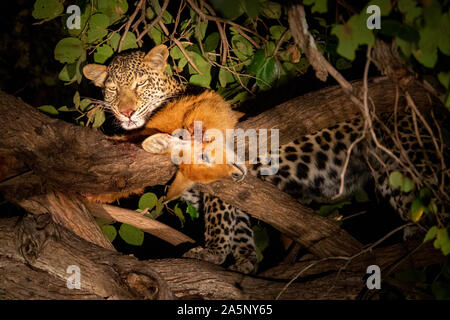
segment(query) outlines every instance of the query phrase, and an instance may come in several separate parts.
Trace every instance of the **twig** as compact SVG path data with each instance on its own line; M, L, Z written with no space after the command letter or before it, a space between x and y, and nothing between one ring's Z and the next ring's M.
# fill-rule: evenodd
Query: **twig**
M199 74L203 74L202 73L198 68L190 57L187 53L178 39L174 38L171 40L175 43L186 58L188 61Z
M262 40L262 42L266 40L262 37L256 32L252 30L242 26L230 20L205 14L206 13L202 12L200 8L198 8L192 0L186 0L192 9L197 12L197 13L202 19L224 23L234 27L238 33L248 40L254 47L259 49L260 47L252 38L245 33L246 32L250 33L256 36ZM200 2L204 3L203 1Z
M149 24L139 36L136 41L140 41L151 29L157 23L162 19L162 16L166 10L167 6L168 6L169 0L165 0L162 7L161 6L161 10L157 17Z
M131 16L128 20L126 24L124 32L119 42L118 51L118 52L122 52L121 51L125 37L128 32L131 25L144 2L146 0L140 0L135 10Z

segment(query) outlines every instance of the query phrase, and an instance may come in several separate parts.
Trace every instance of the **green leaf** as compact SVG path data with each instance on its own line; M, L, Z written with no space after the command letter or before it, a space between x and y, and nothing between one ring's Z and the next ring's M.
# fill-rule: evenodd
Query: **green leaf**
M416 222L418 222L422 216L424 211L424 206L421 200L417 198L415 199L414 199L411 205L410 213L410 217L411 221Z
M228 19L233 20L237 18L243 14L244 12L243 7L241 4L241 0L210 0L209 2L212 4L213 8L217 11L224 17Z
M115 227L111 225L103 225L101 228L101 229L103 233L108 239L111 242L113 242L117 235L117 231Z
M162 16L162 20L164 24L169 24L174 22L173 16L166 10L165 11ZM157 15L159 15L160 14L162 9L160 5L158 0L153 0L151 1L152 7Z
M251 43L246 39L242 36L237 34L232 36L231 42L234 52L239 59L243 62L245 63L247 60L249 64L251 59L253 55L254 49Z
M447 89L449 89L450 87L450 71L448 72L439 72L438 75L438 79L441 84Z
M433 294L437 301L438 300L442 300L449 301L450 299L450 288L447 282L442 282L436 281L432 283L431 288Z
M423 2L423 12L425 23L428 26L432 28L438 27L439 23L440 23L441 11L441 7L438 0L429 0Z
M255 226L251 229L253 229L253 235L257 253L258 261L259 262L261 262L263 258L262 252L269 246L270 241L266 228L263 228L259 226Z
M414 56L420 63L426 67L431 68L435 66L438 57L437 52L437 47L438 35L435 28L433 28L427 25L423 28L419 30L420 39L418 44L418 48L417 48L412 51Z
M327 4L327 0L304 0L304 4L310 6L308 5L313 5L312 9L311 7L311 11L312 13L316 12L321 13L325 13L328 11Z
M365 17L362 13L361 15L354 15L350 18L348 22L343 25L337 25L333 27L331 33L336 35L338 37L339 41L337 49L337 53L349 60L353 61L355 57L355 52L359 45L373 45L374 41L374 36L372 31L366 27L366 22Z
M278 79L280 73L280 69L279 65L274 58L268 58L258 72L257 75L258 78L257 83L260 88L264 90L269 89L274 82Z
M157 46L163 42L164 36L163 32L162 31L159 26L154 26L150 29L149 33L150 32L151 37Z
M208 73L207 73L200 74L195 74L190 77L189 82L189 83L203 87L208 88L210 88L209 87L211 80L211 75Z
M98 11L103 13L107 16L109 17L111 24L113 24L118 20L127 12L128 8L128 4L127 0L97 0L97 4Z
M271 26L269 29L271 36L271 38L275 40L279 40L286 30L286 27L278 25L273 25L275 26Z
M187 206L186 213L190 215L191 220L197 219L199 216L199 214L196 208L189 202L187 202Z
M132 32L127 32L122 47L122 51L125 50L129 49L138 48L138 47L135 34ZM119 50L118 49L118 46L122 35L120 35L116 33L114 33L109 42L110 47L115 51Z
M248 69L249 73L257 77L257 85L263 90L269 89L273 83L277 80L280 74L280 66L274 58L266 58L264 50L260 49L257 50L251 63Z
M178 203L177 203L174 209L174 211L175 215L179 218L182 227L184 226L185 218L182 211L178 206Z
M141 246L144 240L144 232L141 230L131 225L123 223L120 228L119 230L119 234L122 239L128 244L136 246Z
M203 45L205 52L210 52L215 50L219 44L220 38L220 36L218 32L214 32L210 34L205 38L204 45Z
M442 53L443 53L448 56L450 56L450 38L449 34L450 26L450 11L441 16L438 32L437 33L438 37L437 44L438 42L438 47Z
M403 192L407 193L413 190L414 188L414 182L409 178L403 175L400 171L394 171L390 173L389 179L390 185L394 188L400 188Z
M427 232L423 241L424 242L430 241L431 240L435 238L438 230L437 226L432 226Z
M207 77L211 78L209 73L210 73L211 66L203 57L203 56L193 51L187 51L188 54L191 58L196 66L202 74L203 76L203 74ZM189 68L189 72L192 74L198 73L190 64ZM209 83L208 81L208 85L209 87Z
M407 193L413 190L414 188L414 182L409 178L404 176L403 178L403 182L401 187L401 191L404 191L402 192Z
M68 37L70 38L65 38L59 41L56 46L54 52L54 58L62 63L73 63L82 55L84 51L82 42L76 38Z
M70 110L67 106L63 106L57 109L58 112L70 112L75 110Z
M111 57L114 53L112 49L109 45L105 44L103 44L103 45L97 48L94 54L94 61L97 63L103 64L107 59Z
M261 14L267 18L272 19L278 19L281 17L282 9L281 5L278 3L270 1L266 1L266 2L261 3L261 7L260 10Z
M430 202L432 195L431 190L428 188L424 188L420 190L419 197L422 201L423 203L428 204Z
M58 76L58 77L61 81L68 82L74 80L76 72L76 64L74 63L72 64L65 64Z
M146 10L146 17L148 20L152 20L156 15L153 9L149 7Z
M438 229L436 232L436 238L433 244L436 249L441 249L441 250L444 255L448 255L450 252L450 240L449 235L447 229L443 228L442 229Z
M219 82L222 87L226 87L227 83L230 83L235 81L235 80L232 73L229 71L223 68L220 68L219 73Z
M58 115L59 113L55 107L51 105L44 105L39 107L38 108L38 109L46 113L53 115Z
M369 2L364 9L364 12L366 12L366 8L371 5L375 5L379 7L380 9L381 16L388 16L391 10L391 1L389 0L373 0ZM384 27L382 24L382 28Z
M415 42L419 41L420 37L419 33L416 30L409 26L401 23L395 20L389 19L382 21L382 28L380 29L380 33L389 36L393 37L397 37L403 40L410 42Z
M243 8L248 17L252 19L256 19L258 17L260 9L260 4L259 0L243 0L242 3Z
M352 66L351 62L344 58L340 57L336 62L336 68L339 70L345 70L351 68Z
M342 208L343 206L351 204L351 202L347 200L338 200L337 202L320 206L319 210L319 214L322 216L328 216L336 212L338 212L338 209Z
M205 21L197 24L198 32L200 40L201 41L203 40L206 34L206 30L208 26L208 22L206 21Z
M399 188L402 186L403 180L403 175L402 173L398 171L395 171L390 174L389 179L390 185L395 188Z
M95 217L95 219L98 225L101 227L101 226L113 224L116 221L112 220L99 217Z
M138 205L139 209L143 210L147 208L149 209L147 210L151 210L156 206L158 199L156 195L154 193L148 192L149 193L145 193L140 197Z
M105 119L105 114L103 110L99 109L98 109L95 114L94 117L94 121L92 125L93 128L98 127L99 127L104 123Z
M89 43L93 43L104 38L108 33L107 29L106 29L109 25L110 20L109 19L106 15L99 13L96 14L92 15L89 21L89 28L87 32L87 36L86 41Z
M396 41L403 54L404 54L406 58L410 56L412 53L413 48L413 44L397 37L396 36Z
M82 111L84 111L88 105L89 106L91 104L91 100L87 98L82 99L79 103L79 109Z
M76 91L73 98L73 102L75 107L78 108L80 104L80 95L78 91Z
M418 0L399 0L398 4L398 8L400 12L404 15L405 21L406 23L411 25L413 24L415 19L419 17L422 13L422 8L418 7L417 4Z
M173 59L178 60L176 59L180 59L185 56L183 55L182 51L179 48L178 46L175 46L170 49L170 55Z
M59 15L64 12L64 7L60 0L37 0L34 4L34 8L32 12L32 16L36 19L45 19L50 20L57 17Z

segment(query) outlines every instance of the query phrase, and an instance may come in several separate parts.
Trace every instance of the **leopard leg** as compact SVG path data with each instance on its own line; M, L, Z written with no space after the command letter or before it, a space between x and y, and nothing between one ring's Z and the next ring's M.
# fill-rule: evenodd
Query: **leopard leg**
M258 261L255 249L255 245L253 235L253 231L250 224L250 220L247 214L239 209L235 208L236 218L235 228L232 243L232 254L236 262L228 268L236 271L247 274L256 271L256 267Z
M204 205L205 219L205 247L196 247L184 254L184 257L200 259L219 265L223 263L231 250L235 220L235 213L233 207L216 197L205 195L203 205Z

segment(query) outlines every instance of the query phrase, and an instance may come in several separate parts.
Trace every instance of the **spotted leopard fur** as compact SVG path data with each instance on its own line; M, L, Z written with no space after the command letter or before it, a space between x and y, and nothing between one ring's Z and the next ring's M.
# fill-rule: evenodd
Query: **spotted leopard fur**
M272 176L261 176L260 172L264 165L258 164L252 166L250 172L271 183L300 201L311 199L320 201L329 200L339 193L340 177L349 147L361 135L363 123L360 119L353 119L302 137L280 147L278 154L273 156L278 157L280 167L278 173ZM111 110L124 128L128 130L140 127L169 99L184 93L186 88L170 76L146 67L142 62L145 53L137 51L116 56L108 67L108 78L98 80L105 81L104 97ZM188 257L201 259L221 265L229 255L233 256L234 262L229 269L247 273L254 271L257 264L253 235L248 214L214 197L192 190L182 195L185 199L192 202L205 215L205 246L193 248L184 255ZM390 186L388 179L389 172L398 169L396 163L378 151L374 153L385 162L389 170L382 167L370 152L376 150L373 141L366 139L355 145L345 174L343 196L347 195L360 188L363 184L374 176L377 190L386 197L404 219L408 218L409 207L414 195L402 193ZM415 133L410 115L403 115L397 120L400 125L399 138L412 161L428 177L433 175L425 170L429 164L437 161L430 145L430 138L425 132L423 140L424 146L418 146L413 138ZM137 100L128 102L134 106L134 112L129 118L122 115L128 111L119 109L115 93L120 86L133 86L137 94ZM392 119L383 120L376 125L377 136L381 136L381 142L389 148L395 147L389 136L384 133L383 122L393 131L393 123ZM436 181L430 178L430 185L436 186Z

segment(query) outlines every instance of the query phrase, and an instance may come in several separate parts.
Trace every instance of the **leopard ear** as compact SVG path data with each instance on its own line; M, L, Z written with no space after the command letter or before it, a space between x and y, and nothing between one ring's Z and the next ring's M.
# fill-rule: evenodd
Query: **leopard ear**
M151 68L156 69L160 71L164 71L165 68L167 63L167 59L169 55L169 52L167 46L163 45L158 45L149 52L144 58L144 62L148 64Z
M184 176L180 170L179 169L174 180L170 186L166 196L166 201L170 201L179 197L183 194L183 192L189 189L193 186L194 182Z
M88 64L83 67L83 73L86 78L93 81L93 82L96 86L103 87L105 81L107 76L107 67L103 65L95 64Z

